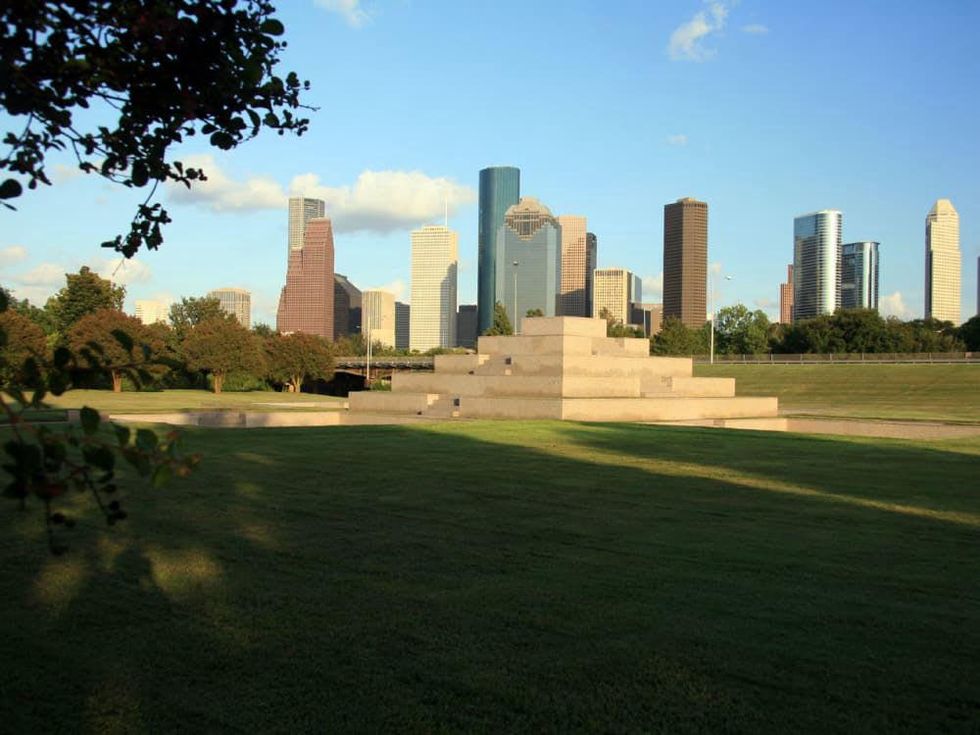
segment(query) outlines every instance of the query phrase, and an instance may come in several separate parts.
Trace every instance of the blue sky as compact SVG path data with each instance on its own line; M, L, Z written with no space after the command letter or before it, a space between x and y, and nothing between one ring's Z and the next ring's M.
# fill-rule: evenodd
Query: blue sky
M975 41L980 3L946 0L928 4L888 0L806 3L753 0L564 1L474 3L434 0L280 0L289 46L283 64L313 83L307 101L320 108L302 139L265 135L226 155L197 143L179 152L183 159L203 162L212 180L191 192L163 192L172 217L163 247L114 271L128 289L127 308L138 298L196 296L220 286L242 286L253 291L253 321L272 323L286 265L286 196L291 192L324 197L335 223L336 268L362 288L386 286L408 300L410 229L442 220L445 198L450 200L450 226L460 232L460 303L476 303L477 171L487 165L516 165L522 170L522 194L539 197L556 214L585 214L599 239L599 265L627 267L645 278L645 300L654 300L662 265L662 206L685 195L709 202L709 259L733 280L719 279L718 305L741 302L777 315L778 286L792 257L792 217L826 207L844 211L844 240L880 240L882 311L909 318L923 315L924 219L935 198L951 198L961 217L962 318L976 314L977 258L980 251L980 60ZM52 162L54 185L21 198L18 212L0 212L0 282L37 303L64 284L63 273L86 263L107 274L116 267L98 243L124 230L139 196Z

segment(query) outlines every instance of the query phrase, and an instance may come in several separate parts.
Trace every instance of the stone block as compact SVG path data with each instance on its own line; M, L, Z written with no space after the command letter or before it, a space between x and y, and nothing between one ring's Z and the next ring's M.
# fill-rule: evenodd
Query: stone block
M527 336L562 336L605 337L607 326L605 320L601 319L578 317L534 317L523 319L521 325L521 334Z

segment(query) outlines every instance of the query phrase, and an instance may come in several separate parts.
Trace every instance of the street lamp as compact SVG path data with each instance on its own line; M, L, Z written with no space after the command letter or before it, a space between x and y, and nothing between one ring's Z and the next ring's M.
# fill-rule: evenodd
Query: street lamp
M513 287L514 293L514 300L513 312L514 316L513 333L517 335L518 313L517 315L518 291L518 271L519 261L515 260L513 261L514 273L514 283Z
M709 352L709 364L714 364L714 346L715 324L716 313L715 308L714 275L709 266L709 286L711 305L710 335ZM725 275L725 280L732 280L732 275Z
M372 330L370 320L370 312L365 306L362 321L365 326L367 335L366 364L365 386L370 390L370 366L372 353L371 336ZM362 337L364 330L362 330Z

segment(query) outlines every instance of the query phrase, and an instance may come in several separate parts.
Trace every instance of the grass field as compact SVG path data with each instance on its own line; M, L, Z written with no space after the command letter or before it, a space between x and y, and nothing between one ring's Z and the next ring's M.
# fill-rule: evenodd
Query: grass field
M0 719L4 732L335 731L496 732L975 732L980 719L980 499L977 488L980 439L922 443L642 426L482 422L411 427L191 431L188 440L207 457L196 476L160 491L131 491L128 522L107 530L88 517L73 533L67 558L47 557L39 516L0 505Z
M72 390L60 396L49 396L45 401L52 406L59 408L78 408L86 405L108 413L142 413L224 409L233 410L266 411L298 409L303 410L328 410L332 407L340 410L344 399L321 395L266 391L214 393L202 390L170 390L154 392L127 392L115 393L103 390Z
M704 377L736 377L736 392L740 395L776 395L780 400L780 408L783 413L864 418L931 420L980 423L980 365L868 365L697 365L694 375Z

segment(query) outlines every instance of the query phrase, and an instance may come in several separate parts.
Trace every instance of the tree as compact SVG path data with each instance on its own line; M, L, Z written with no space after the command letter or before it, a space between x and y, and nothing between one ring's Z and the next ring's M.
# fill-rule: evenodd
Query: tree
M769 319L761 310L751 311L743 304L736 305L719 309L715 326L717 351L721 353L736 354L758 354L768 352Z
M199 323L189 331L182 344L182 351L189 369L206 372L212 376L214 393L220 394L226 376L233 372L248 372L259 373L263 366L263 360L258 339L234 319L214 318Z
M33 360L36 365L40 365L46 358L47 350L46 337L41 328L23 314L9 309L0 313L0 333L3 337L0 347L0 380L4 386L13 385L23 385L27 380L25 364L28 359Z
M218 299L207 297L182 298L180 302L171 304L169 315L169 320L178 340L183 340L191 328L205 321L216 319L229 321L234 319L233 315L223 310Z
M266 352L270 378L286 384L291 392L300 392L303 382L319 378L328 379L332 377L334 369L333 356L329 343L319 336L297 332L283 336L275 336L266 340Z
M103 309L112 309L121 311L125 297L125 287L113 285L111 281L102 278L86 266L82 266L77 274L66 274L66 286L48 300L46 308L52 315L56 330L61 336L65 336L76 322L87 315Z
M140 2L109 0L20 0L0 4L0 57L5 71L0 77L0 107L5 113L7 155L0 160L0 171L13 175L0 182L0 203L21 196L25 181L29 190L50 182L45 170L46 156L53 151L70 151L80 170L128 187L153 186L138 209L127 234L104 243L130 258L142 246L155 250L163 241L161 226L171 220L158 203L150 204L158 184L168 181L188 186L207 177L201 169L186 167L168 155L170 148L199 133L218 149L229 150L256 136L263 127L302 135L309 121L292 113L301 108L300 93L310 87L292 72L281 78L274 73L286 43L278 39L285 31L268 0L159 0Z
M505 308L500 302L496 302L494 308L493 325L484 332L485 336L513 335L513 328L511 324Z
M259 337L266 338L272 337L278 334L274 328L264 323L257 323L252 326L251 330L253 334Z
M964 344L967 350L972 351L976 351L980 350L980 315L977 315L962 324L958 330L958 337Z
M688 328L678 317L668 317L664 319L661 331L651 339L651 353L659 355L687 356L708 353L709 343L708 324L699 329Z
M525 316L530 318L537 317L541 317L545 316L543 310L539 308L527 309Z
M152 351L147 343L149 335L142 323L136 318L114 309L104 308L82 317L72 327L67 336L68 347L76 356L84 359L90 367L108 372L111 378L114 392L121 392L123 375L144 368L152 360Z

